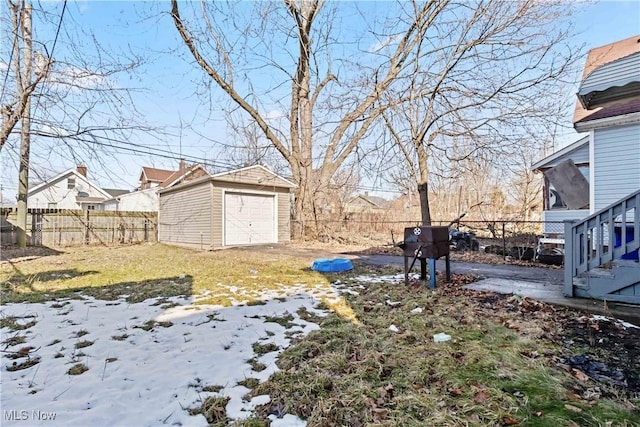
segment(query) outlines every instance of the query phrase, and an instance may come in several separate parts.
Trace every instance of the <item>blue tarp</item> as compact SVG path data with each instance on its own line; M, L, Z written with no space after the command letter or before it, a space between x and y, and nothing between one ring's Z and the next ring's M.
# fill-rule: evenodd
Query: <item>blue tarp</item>
M335 259L315 259L312 266L312 270L320 272L339 272L354 269L351 261L347 259L341 258L337 258Z

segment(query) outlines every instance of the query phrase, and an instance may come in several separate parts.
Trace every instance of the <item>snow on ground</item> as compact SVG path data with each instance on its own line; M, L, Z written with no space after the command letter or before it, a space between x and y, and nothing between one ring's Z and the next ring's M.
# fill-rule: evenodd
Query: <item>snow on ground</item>
M2 414L1 425L94 426L116 425L121 426L170 425L196 426L208 424L203 415L189 415L188 408L198 408L208 396L227 396L231 398L226 408L228 417L235 419L248 418L256 405L268 402L268 396L258 396L248 402L242 398L249 390L237 382L253 377L263 382L277 369L275 362L280 351L288 346L291 333L306 334L319 326L300 319L297 310L303 306L312 313L322 315L326 313L313 308L319 300L303 291L285 298L271 299L262 305L223 307L217 306L195 306L185 299L173 298L168 300L179 305L172 308L154 299L131 305L124 300L105 301L89 298L42 303L8 304L0 307L0 317L18 316L22 325L34 319L37 324L25 330L2 328L1 391ZM292 314L294 326L287 329L279 324L265 321L266 316L281 317ZM255 355L251 344L274 343L279 349L262 355ZM302 421L290 415L286 418L274 420L273 425L305 425ZM25 369L10 371L13 367L27 361L39 359L39 363ZM89 369L79 375L71 375L67 372L77 364L83 364ZM257 373L247 361L254 357L267 368ZM6 345L7 340L24 335L25 342L10 346ZM29 351L28 357L17 357L20 350Z

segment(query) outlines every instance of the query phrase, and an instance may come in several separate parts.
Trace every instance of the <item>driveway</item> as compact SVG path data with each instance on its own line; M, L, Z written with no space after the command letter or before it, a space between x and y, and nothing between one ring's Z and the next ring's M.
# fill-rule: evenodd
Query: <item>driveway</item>
M474 274L483 278L491 278L508 279L558 285L563 285L563 270L550 268L500 264L491 264L451 261L451 267L452 273L461 274ZM404 259L402 256L386 255L356 255L351 258L372 265L395 265L404 266ZM438 259L436 267L440 272L445 270L445 263L444 259Z

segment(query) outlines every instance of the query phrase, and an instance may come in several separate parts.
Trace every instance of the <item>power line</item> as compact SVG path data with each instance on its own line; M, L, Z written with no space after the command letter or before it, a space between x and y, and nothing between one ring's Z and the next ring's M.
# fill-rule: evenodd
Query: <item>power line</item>
M66 10L67 2L67 0L64 0L62 11L60 17L56 31L51 51L49 55L50 60L53 61L53 56L62 24L64 15ZM29 115L34 116L35 116L39 105L41 105L39 101L35 106L32 114ZM45 48L46 50L46 45Z
M2 103L4 98L5 92L7 85L8 76L10 72L11 65L14 52L14 48L12 47L9 58L3 84L2 91L0 97L0 106L4 105ZM17 41L17 32L13 35L15 36L14 41L14 45Z

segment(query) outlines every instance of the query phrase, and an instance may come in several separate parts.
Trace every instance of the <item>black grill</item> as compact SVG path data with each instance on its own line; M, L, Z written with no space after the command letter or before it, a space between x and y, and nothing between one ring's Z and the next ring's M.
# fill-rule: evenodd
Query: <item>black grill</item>
M435 262L438 258L446 257L446 265L447 281L450 282L449 237L449 232L448 227L436 226L426 226L422 227L411 227L405 228L404 235L404 241L398 245L404 252L405 282L408 285L408 277L409 273L415 264L416 260L420 259L421 273L420 280L426 280L427 261L428 259L431 272L430 277L430 287L435 288L436 279ZM409 265L410 258L412 260Z

